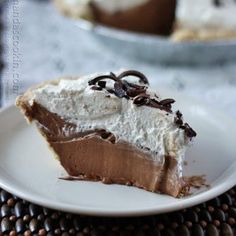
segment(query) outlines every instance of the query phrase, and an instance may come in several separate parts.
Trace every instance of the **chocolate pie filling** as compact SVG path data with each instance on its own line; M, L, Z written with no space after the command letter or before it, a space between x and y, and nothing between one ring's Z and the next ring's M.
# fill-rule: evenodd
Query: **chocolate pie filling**
M117 28L141 32L157 34L165 35L169 35L171 33L173 24L175 17L176 0L149 0L148 2L140 6L135 7L124 11L120 11L115 13L110 13L98 7L95 3L91 3L91 6L93 13L95 21L103 24Z
M108 184L112 183L130 185L142 188L149 191L166 193L176 197L182 189L183 185L183 181L179 177L176 160L169 156L165 156L165 163L156 163L150 158L150 154L131 145L125 142L120 141L116 142L114 135L104 130L93 130L85 132L77 132L75 125L67 122L57 115L50 112L39 104L35 103L29 107L26 102L19 100L20 104L26 115L31 120L36 120L39 130L46 139L57 155L61 164L69 174L70 178L64 179L79 179L86 180L101 181Z

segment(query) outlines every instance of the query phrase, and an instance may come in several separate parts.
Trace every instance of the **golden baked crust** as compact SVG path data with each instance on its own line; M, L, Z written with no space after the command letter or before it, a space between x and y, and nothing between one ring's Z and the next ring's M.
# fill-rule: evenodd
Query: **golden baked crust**
M91 8L88 6L80 7L82 6L76 6L76 5L72 7L68 4L66 4L64 0L53 0L54 3L58 10L63 14L67 16L69 16L73 18L82 18L86 19L91 20L93 19L93 15L91 11Z
M197 30L185 28L177 25L176 28L171 36L171 39L176 42L187 41L212 41L232 39L236 38L236 30L230 30L224 29L226 30L220 29L201 29Z

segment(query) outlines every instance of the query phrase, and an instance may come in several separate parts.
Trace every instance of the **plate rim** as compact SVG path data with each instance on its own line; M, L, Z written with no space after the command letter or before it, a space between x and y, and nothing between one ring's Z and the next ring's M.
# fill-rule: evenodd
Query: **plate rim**
M227 178L227 182L220 183L214 187L202 192L192 196L193 197L186 198L177 203L168 204L168 206L164 205L164 207L160 206L153 208L153 207L133 209L124 210L114 209L110 210L106 209L90 207L83 207L79 206L74 208L74 204L71 204L59 202L55 202L51 199L49 199L44 196L39 196L35 193L26 191L25 187L22 188L16 185L9 184L7 179L0 178L0 187L9 192L21 198L39 205L45 207L57 210L69 212L77 214L96 216L122 217L142 216L151 215L170 212L193 206L209 200L220 195L228 190L233 187L236 183L236 171L233 171ZM231 117L218 110L209 107L210 110L213 111L221 116L225 117L228 122L235 124L235 120ZM17 111L17 109L13 104L8 106L0 109L0 116L4 113ZM227 168L233 168L236 170L236 162L231 166ZM205 109L209 106L201 104L201 102L197 103L204 106ZM191 98L191 101L195 100ZM19 119L17 117L16 121Z

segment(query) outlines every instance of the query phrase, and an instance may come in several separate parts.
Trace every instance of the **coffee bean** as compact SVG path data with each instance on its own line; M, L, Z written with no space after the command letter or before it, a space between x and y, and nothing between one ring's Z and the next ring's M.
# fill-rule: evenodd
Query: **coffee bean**
M22 217L24 213L24 207L22 203L21 202L17 202L14 207L14 209L16 217Z
M15 226L15 228L17 233L23 233L25 229L23 220L20 218L16 221Z
M221 226L220 225L220 221L218 220L213 220L213 224L217 227Z
M51 212L51 210L47 208L43 208L43 211L44 215L48 216Z
M192 226L192 222L190 221L186 221L185 224L188 228L191 228Z
M225 222L226 220L226 219L225 215L223 211L219 209L216 209L213 214L213 218L222 222L222 221Z
M192 210L187 210L184 215L184 219L187 221L191 221L193 223L197 223L199 219L198 220L198 216L196 212Z
M204 203L200 204L200 208L203 209L205 209L207 205L206 205L205 201Z
M59 214L55 212L55 213L52 214L51 217L53 220L57 220L59 218Z
M10 216L11 214L11 209L7 204L3 204L1 208L1 216L2 218L6 216Z
M54 236L54 233L53 232L49 232L45 235L50 236Z
M69 236L69 233L65 232L61 234L63 235L61 236Z
M200 220L202 220L208 222L212 222L212 218L210 214L207 210L202 210L198 213L199 219Z
M207 222L202 220L199 222L202 227L205 228L207 226Z
M38 231L39 229L39 223L37 219L32 219L29 224L29 228L32 233L34 233Z
M164 229L164 225L162 223L158 223L157 225L157 229L161 231L162 230ZM145 229L144 226L146 225L143 225L142 228Z
M190 236L190 232L186 226L185 225L181 225L181 226L177 228L177 234L183 236Z
M26 214L28 215L24 215L23 217L23 221L28 223L31 219L30 215Z
M14 198L11 198L7 200L7 204L9 207L13 207L15 203L15 202Z
M44 229L40 229L38 235L41 236L45 236L46 234L46 230Z
M229 216L228 223L231 225L235 225L236 221L234 218L230 217Z
M178 223L174 222L173 221L170 225L171 228L174 229L175 229L179 226Z
M44 223L44 227L47 232L54 230L53 229L53 223L51 219L51 217L50 219L49 217L45 219Z
M32 236L32 234L30 230L28 230L24 232L24 236Z
M206 236L219 236L219 232L215 226L213 224L209 224L206 229Z
M11 231L9 234L9 236L17 236L17 235L16 231Z
M164 231L163 229L162 235L169 236L175 236L175 234L173 230L169 229L165 229Z
M36 205L31 203L30 205L29 203L29 210L30 216L34 217L35 216L39 214L40 212L40 208Z
M119 235L122 236L131 236L132 235L129 231L125 230L120 230L120 231ZM151 235L149 234L151 233L147 232L146 231L147 235Z
M229 215L232 217L236 219L236 208L232 207L231 207L229 211Z
M196 225L193 225L192 230L192 236L204 236L204 232L202 227L198 224L194 224Z
M40 221L44 221L44 218L45 220L44 214L39 214L37 217L38 220Z
M208 206L207 208L210 213L214 212L214 210L215 210L213 206Z
M227 224L225 223L223 223L221 227L221 235L226 236L234 236L234 234L231 227Z
M174 212L172 216L171 214L171 221L177 222L179 224L183 224L184 223L184 219L183 214L179 213L180 212L175 212L175 214Z
M6 217L1 220L1 225L0 232L5 233L9 233L11 229L11 224L10 220Z
M0 200L2 203L6 203L7 201L11 196L9 193L4 190L1 190L0 195Z
M83 233L88 234L90 233L90 228L88 227L86 227L83 229Z
M20 199L16 196L14 195L13 195L13 199L16 201Z
M9 218L9 219L11 222L15 222L17 219L18 218L14 215L11 215Z
M134 233L135 236L145 236L146 235L144 231L140 229L139 230L135 230ZM116 236L116 234L114 232L110 231L108 231L107 234L107 236ZM160 235L161 234L157 235L160 236Z
M72 219L73 215L72 217L72 214L67 213L65 216L67 220L68 218L68 220Z
M228 211L229 208L227 204L222 204L222 206L221 207L224 212Z
M232 201L232 200L231 196L227 193L226 193L222 195L221 198L222 203L224 203L230 206L233 204Z
M61 235L61 230L59 229L55 229L54 232L56 235Z
M62 218L59 222L60 228L62 231L67 231L69 227L69 224L67 219L66 218Z
M77 217L73 219L73 225L76 231L80 231L81 229L81 225L78 217Z
M213 199L209 202L207 203L211 203L209 204L215 207L220 207L221 203L219 198L217 197Z

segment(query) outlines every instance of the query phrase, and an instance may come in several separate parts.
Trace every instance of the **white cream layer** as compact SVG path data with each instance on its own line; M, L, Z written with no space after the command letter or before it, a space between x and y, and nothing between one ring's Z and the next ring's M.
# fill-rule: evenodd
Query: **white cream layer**
M77 125L78 131L82 131L98 129L104 129L114 134L118 141L122 140L141 148L146 148L150 150L154 160L163 163L165 155L170 155L176 158L180 166L182 162L187 144L190 140L185 135L183 130L178 128L174 121L174 115L159 109L145 106L135 106L132 101L125 98L119 98L109 93L105 90L99 91L90 89L92 87L87 85L89 81L99 74L95 74L74 80L60 80L59 85L46 85L40 88L33 90L33 96L30 104L37 102L51 112L55 113L67 121ZM126 80L134 82L134 77L127 77ZM154 96L154 92L148 90L148 93ZM111 86L112 81L108 81L107 86Z
M217 6L214 4L214 0L179 0L177 8L177 20L181 27L192 29L214 29L219 30L223 29L228 30L236 30L236 0L219 0L221 6Z
M118 11L123 11L139 6L148 2L150 0L62 0L66 3L75 6L79 7L83 7L87 5L91 2L95 3L98 7L110 13L114 13Z

